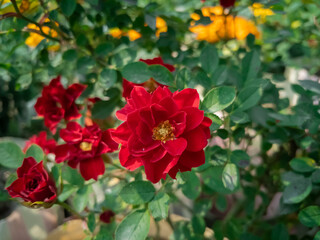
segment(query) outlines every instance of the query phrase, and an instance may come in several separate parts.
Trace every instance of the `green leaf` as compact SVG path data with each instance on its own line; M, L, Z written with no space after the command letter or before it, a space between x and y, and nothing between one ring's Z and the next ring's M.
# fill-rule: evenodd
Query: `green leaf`
M33 144L27 149L26 156L27 157L32 157L38 162L39 162L44 159L44 153L41 147L35 144Z
M109 88L113 86L116 83L117 79L117 71L113 69L110 69L106 68L104 69L103 69L99 76L99 81L102 85L105 88Z
M118 226L115 232L115 239L118 240L124 240L122 239L131 240L142 240L146 239L147 236L149 231L150 225L150 216L148 211L146 210L136 210L123 219L123 220Z
M318 206L310 206L301 210L298 216L301 223L308 227L311 227L320 226L320 207Z
M158 82L165 85L172 86L173 84L173 76L171 72L166 68L163 66L156 64L155 65L151 65L150 64L149 69L151 73L152 78Z
M13 168L17 168L21 166L23 161L24 155L20 147L16 144L12 142L11 142L3 141L5 142L0 142L0 165L4 166L2 167Z
M223 123L223 122L218 116L214 114L209 113L205 115L212 120L212 123L210 127L210 130L214 131L220 128L220 127Z
M227 200L224 195L218 195L217 199L216 200L215 205L218 210L222 212L226 211L228 203L227 204Z
M320 240L320 231L318 231L314 237L314 239L312 240Z
M320 84L318 82L311 80L300 80L299 82L304 89L309 90L317 94L320 94Z
M117 106L118 101L119 103L119 98L111 98L110 100L106 101L99 101L95 103L92 109L92 118L95 119L104 119L111 115Z
M289 236L288 232L286 228L283 224L279 224L277 225L272 229L271 240L289 240Z
M112 53L113 47L114 47L112 43L108 42L107 43L103 43L99 44L95 50L95 53L99 56L105 56L109 54L111 51Z
M230 115L230 119L234 122L238 124L243 124L249 122L250 122L250 120L248 114L243 112L235 112Z
M235 108L234 112L242 112L255 106L259 101L262 95L262 89L259 87L247 87L240 91L240 92L235 103Z
M320 183L320 169L317 169L317 170L313 172L311 178L313 183Z
M74 49L70 49L66 51L62 54L64 55L62 56L65 61L71 62L76 60L78 55L77 56L77 51Z
M19 90L27 89L32 82L32 74L30 73L26 73L28 74L24 74L19 77L16 83L16 89Z
M152 74L150 70L149 69L147 64L143 62L133 62L135 63L130 63L123 68L121 72L122 72L123 77L127 80L134 83L143 83L150 79L152 76Z
M127 203L130 204L134 204L134 205L146 203L148 202L154 197L155 193L155 189L151 182L145 181L134 181L124 186L120 193L121 198Z
M300 178L295 181L291 182L291 184L285 188L284 192L283 193L283 199L284 203L289 204L299 203L300 202L306 198L310 193L312 189L311 179L307 178Z
M187 68L182 68L177 72L175 80L176 81L176 85L178 89L184 89L187 85L192 79L192 75L191 71Z
M170 199L168 195L162 192L163 193L160 193L150 202L148 206L150 210L152 215L156 221L163 220L161 219L166 219L168 215L169 205L169 201Z
M224 109L230 105L232 104L235 99L236 94L235 93L235 88L233 87L226 86L222 86L220 87L214 88L209 91L204 98L203 102L202 103L201 108L211 113L215 113L216 112Z
M202 173L204 184L211 189L219 193L224 194L229 194L234 192L227 188L226 188L222 180L222 176L224 169L224 167L222 166L215 166L207 169L203 172Z
M261 63L259 53L256 51L252 51L248 53L247 53L242 62L242 73L244 82L247 82L256 78L260 69Z
M221 65L223 66L219 66L214 72L211 77L213 85L217 86L221 85L225 82L227 81L228 77L228 70L227 66Z
M91 189L90 187L85 185L86 186L84 186L78 190L73 200L73 204L74 208L77 212L82 212L87 205L89 200L89 195L91 191Z
M5 186L5 188L9 187L14 181L18 179L16 171L15 173L10 174L6 181Z
M90 212L88 216L88 223L87 221L88 229L91 230L89 231L93 233L95 229L96 225L95 214L92 212Z
M63 13L67 16L68 16L68 17L72 15L76 8L77 3L76 0L61 0L60 2L60 6Z
M225 167L222 174L222 179L224 186L232 191L234 191L239 185L239 171L236 165L232 163L228 163Z
M289 163L292 169L298 172L304 173L307 172L311 172L315 170L316 164L314 160L310 158L305 157L301 157L299 158L295 158L290 161L290 163Z
M84 180L83 178L77 170L72 168L68 166L67 166L63 168L62 173L62 179L73 185L80 186L82 186L84 184Z
M63 189L61 193L59 194L58 199L58 200L62 202L69 198L70 196L78 190L78 187L73 185L68 184L64 184L63 187Z
M212 74L216 69L218 66L219 62L219 58L217 49L212 45L208 45L204 47L201 52L200 59L201 66L208 74Z
M195 199L200 195L201 191L201 184L199 179L197 175L192 171L188 172L181 173L182 178L186 181L185 182L182 186L182 191L185 196L191 199Z
M238 167L243 168L247 167L250 163L250 159L249 155L245 152L241 150L234 150L231 154L230 158L232 163L236 164Z
M200 216L193 216L191 220L191 222L194 233L201 235L205 232L206 224L204 218Z

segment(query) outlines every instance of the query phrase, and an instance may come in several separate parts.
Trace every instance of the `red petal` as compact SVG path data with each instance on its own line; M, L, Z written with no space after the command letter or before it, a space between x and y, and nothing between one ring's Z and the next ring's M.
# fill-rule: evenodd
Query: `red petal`
M199 108L192 107L188 107L181 110L187 113L186 120L186 130L184 131L189 131L194 129L199 126L202 122L204 118L204 112L198 109Z
M80 161L80 172L84 179L87 180L92 179L90 178L97 180L99 175L103 175L105 171L105 166L102 158L100 156L96 157L91 159Z
M141 121L138 125L136 129L136 132L139 137L140 141L145 145L153 144L151 143L154 141L152 137L153 133L150 129L148 125Z
M163 107L159 105L155 104L153 104L152 106L151 104L151 109L153 117L153 118L155 121L155 126L156 126L161 122L162 122L166 120L168 120L169 115L168 114L167 110Z
M203 150L202 150L198 152L193 152L185 151L181 156L179 160L179 165L181 164L189 168L198 167L204 164L205 162L205 155Z
M124 107L116 112L116 116L119 120L124 121L128 120L127 119L127 115L132 112L135 111L135 108L129 104L126 104Z
M155 121L152 114L151 109L149 106L147 107L146 107L140 110L139 112L141 120L145 123L152 129L155 125Z
M197 152L203 149L207 144L207 137L205 133L201 127L199 127L195 129L182 136L187 140L188 144L186 150L189 151L193 152Z
M160 146L155 149L149 152L148 155L144 156L145 157L149 158L152 163L156 162L160 160L165 156L167 152L164 147Z
M194 107L198 108L199 106L200 101L198 92L194 89L187 88L179 92L175 92L173 95L173 98L179 108L190 107Z
M62 144L64 145L58 145L55 150L55 161L58 163L60 163L68 159L70 155L69 151L71 147L67 144Z
M76 104L74 103L73 103L66 109L65 110L64 120L65 119L68 121L79 118L82 116L79 112L79 110Z
M148 180L149 180L154 183L155 183L159 182L161 178L165 178L167 173L169 172L172 167L177 164L179 157L172 157L172 156L168 154L160 160L156 162L151 162L149 158L144 158L142 159L144 167L145 167L145 172Z
M8 187L6 189L11 197L15 198L16 197L22 197L20 193L24 191L25 187L24 179L23 178L19 178L16 180Z
M136 86L135 86L132 91L131 93L131 97L137 109L142 108L150 104L151 99L151 95L146 91L144 87Z
M121 144L125 144L127 143L130 136L131 136L132 132L129 128L127 124L127 122L124 122L116 129L111 133L113 138L116 142Z
M133 84L135 83L130 82L123 78L123 85L122 83L123 88L123 92L122 96L127 99L128 98L130 97L132 89L135 87L133 86L140 86L137 84Z
M133 171L141 166L142 166L142 162L141 162L140 158L136 158L129 155L128 149L126 147L122 146L119 153L119 158L121 165L131 171Z
M27 174L30 169L37 164L36 160L32 157L29 157L24 159L22 164L21 167L18 168L17 171L18 178L22 178L25 174Z
M88 86L81 84L76 83L71 85L67 88L66 93L69 95L73 98L73 100L77 99L82 93L86 88Z
M150 144L146 145L141 142L135 135L133 135L129 138L127 146L129 150L132 155L137 157L138 156L147 154L150 151L156 148L160 145L160 141L152 141Z
M170 155L175 156L181 155L186 148L187 146L187 142L186 140L182 138L178 138L178 139L167 141L166 143L162 143L162 146L167 150Z
M102 132L102 136L101 141L105 143L108 147L108 148L107 152L111 152L117 150L119 145L113 140L111 136L111 132L115 131L113 130L107 129L109 130L106 130Z
M170 116L174 114L178 111L178 107L175 102L172 98L173 97L167 97L163 99L162 99L159 104L160 105L164 107L167 111L169 115Z
M151 102L154 103L158 103L163 99L166 97L171 97L172 95L172 94L168 88L166 87L158 87L152 94Z
M186 113L184 112L178 112L178 113L169 118L171 124L172 124L175 129L174 132L175 137L179 137L184 131L186 127Z

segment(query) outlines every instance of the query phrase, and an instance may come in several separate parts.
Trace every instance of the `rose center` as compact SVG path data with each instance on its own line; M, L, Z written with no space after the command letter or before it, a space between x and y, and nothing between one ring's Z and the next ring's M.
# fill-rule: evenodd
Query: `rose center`
M30 191L32 191L36 189L38 185L38 181L35 179L33 179L27 183L27 189Z
M79 147L81 147L79 148L83 151L91 151L92 149L92 143L85 142L81 142Z
M157 82L152 78L150 78L150 79L143 84L143 85L146 89L148 92L153 92L158 86Z
M162 122L156 127L152 130L153 134L152 138L155 140L159 140L164 143L169 140L173 140L175 136L174 135L174 128L169 122L169 120L165 120L167 121Z

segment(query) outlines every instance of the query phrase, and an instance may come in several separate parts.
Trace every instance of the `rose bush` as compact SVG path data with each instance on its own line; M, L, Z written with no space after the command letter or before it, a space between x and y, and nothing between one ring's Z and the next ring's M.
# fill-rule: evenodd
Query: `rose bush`
M64 208L74 218L81 219L83 229L88 239L128 239L132 240L151 239L283 240L294 239L319 239L319 146L320 136L319 91L319 2L314 0L258 1L239 0L235 1L128 0L61 0L57 1L13 0L1 2L0 17L0 136L6 138L0 141L0 184L6 182L0 192L0 203L14 199L28 207L49 207L54 204ZM25 144L15 143L16 137L28 139ZM0 232L2 239L13 239L4 233ZM163 230L162 223L167 223L168 230Z

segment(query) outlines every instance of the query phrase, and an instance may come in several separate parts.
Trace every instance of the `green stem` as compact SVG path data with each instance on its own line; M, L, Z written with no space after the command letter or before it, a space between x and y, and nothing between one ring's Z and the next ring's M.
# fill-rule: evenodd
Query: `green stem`
M16 0L11 0L12 3L15 10L19 17L27 21L28 22L35 24L39 29L42 35L47 38L54 41L60 42L60 40L49 35L43 32L42 27L40 24L35 21L32 20L24 16L20 11L18 6L17 5Z
M83 220L86 219L82 216L76 211L67 204L63 202L59 201L58 201L55 203L61 206L65 209L71 213L75 216Z

